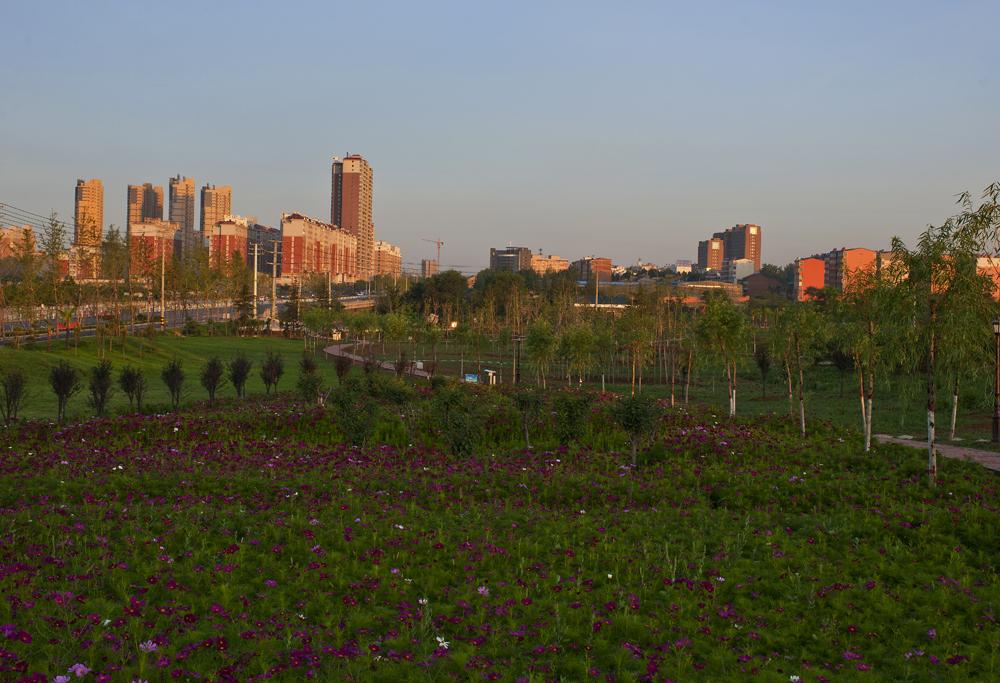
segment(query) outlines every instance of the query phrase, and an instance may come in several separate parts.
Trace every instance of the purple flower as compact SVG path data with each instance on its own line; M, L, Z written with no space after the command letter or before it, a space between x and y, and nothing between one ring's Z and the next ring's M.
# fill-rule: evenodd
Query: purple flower
M849 660L858 660L862 659L862 655L851 651L844 651L842 654L843 658Z
M68 668L68 672L74 674L77 678L81 678L91 671L91 669L85 665L81 663L77 663Z
M927 631L927 635L929 639L935 639L937 635L936 629L932 628Z
M140 644L139 647L140 651L147 653L155 652L158 648L157 644L151 640L149 640Z
M272 579L268 579L264 581L265 586L270 587L268 588L273 588L277 586L277 582Z
M69 676L65 675L58 675L53 678L53 683L67 683L71 680Z
M485 585L478 587L477 591L480 595L485 596L489 596L490 591L489 590Z

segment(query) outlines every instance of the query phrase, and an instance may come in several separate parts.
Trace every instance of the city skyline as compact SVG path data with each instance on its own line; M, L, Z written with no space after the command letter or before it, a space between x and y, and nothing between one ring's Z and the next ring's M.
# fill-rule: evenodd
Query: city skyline
M490 247L509 243L570 257L601 253L619 262L694 260L697 241L735 224L758 223L769 233L762 261L783 265L802 255L843 247L885 248L894 234L911 243L920 230L953 214L955 194L967 189L976 193L999 176L1000 138L993 123L1000 99L989 28L1000 16L996 4L968 2L933 8L902 3L842 4L835 7L641 6L619 9L586 5L425 8L299 5L295 9L214 7L203 10L245 35L296 35L302 51L284 51L280 41L258 40L246 54L222 54L208 71L172 40L184 26L191 45L203 43L214 20L190 28L182 11L159 17L142 38L118 30L126 19L136 22L144 10L124 4L50 9L46 3L10 7L9 54L35 55L0 75L0 83L23 96L0 107L7 136L0 157L0 200L72 222L74 207L65 187L76 178L100 178L105 187L105 223L125 228L124 188L138 181L163 185L179 171L197 180L221 178L238 194L238 211L276 226L283 211L327 219L330 199L329 157L356 149L377 169L379 186L373 217L379 238L400 245L409 268L436 253L422 238L442 238L441 267L484 268ZM122 80L155 71L163 92L187 92L198 107L121 87ZM347 26L365 51L325 51L326 26ZM95 40L84 78L69 39L83 26ZM33 26L51 28L54 46L40 55L32 47Z

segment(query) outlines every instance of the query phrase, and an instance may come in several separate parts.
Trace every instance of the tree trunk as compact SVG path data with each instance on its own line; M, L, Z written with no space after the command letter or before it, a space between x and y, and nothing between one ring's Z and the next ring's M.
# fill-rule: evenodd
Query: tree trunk
M950 426L949 439L954 441L956 431L957 413L959 398L959 380L956 375L952 397L951 423Z
M675 407L675 394L676 372L677 363L676 362L676 350L672 348L670 354L670 406Z
M688 355L686 371L684 395L684 402L687 406L689 399L689 392L691 377L693 358L693 351L689 349Z
M802 364L802 352L798 338L796 338L795 346L797 362L798 378L798 394L800 421L800 429L802 438L806 436L805 412L804 405L804 378Z
M867 389L863 409L865 412L864 418L865 424L865 452L870 452L872 437L872 426L873 422L872 415L873 400L874 380L874 371L870 367L867 376Z
M936 485L937 469L937 464L935 448L935 416L936 406L935 383L935 337L936 307L933 301L930 307L930 334L927 361L927 435L928 457L928 479L931 486Z
M790 418L794 413L793 385L792 374L789 359L786 354L784 360L788 389L789 413Z

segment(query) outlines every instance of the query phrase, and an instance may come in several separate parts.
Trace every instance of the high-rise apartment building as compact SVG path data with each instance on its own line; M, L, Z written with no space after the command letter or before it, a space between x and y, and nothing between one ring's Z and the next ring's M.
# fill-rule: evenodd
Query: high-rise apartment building
M195 224L195 184L193 179L178 175L169 179L169 220L180 226L182 249L187 252L196 243Z
M490 248L490 270L504 270L516 273L523 270L530 270L532 265L532 253L530 249L526 247L507 247L502 249Z
M369 279L374 274L373 175L372 168L364 158L359 155L348 155L344 158L334 157L332 162L331 215L330 222L353 235L357 238L357 274L360 279Z
M594 279L601 281L610 281L612 278L612 262L610 258L590 256L573 262L571 267L575 269L578 280L587 281Z
M721 271L723 264L725 253L724 241L720 238L714 237L707 240L699 241L698 246L698 259L697 264L701 270L708 270Z
M399 247L381 240L375 240L375 275L390 275L397 276L402 274L402 268L401 251Z
M101 180L97 179L84 180L80 179L76 183L75 194L74 242L78 246L99 247L101 242L104 221L103 216L103 185Z
M281 267L280 256L282 236L279 229L260 224L253 220L248 224L247 237L247 263L250 268L254 267L254 256L256 247L256 267L258 272L276 276L281 276Z
M180 239L179 225L159 218L133 222L128 229L128 237L130 272L140 277L150 277L158 275L163 267L172 260Z
M205 239L210 238L212 229L232 214L232 193L231 186L218 186L206 183L201 189L201 201L200 224L201 237Z
M132 224L163 219L164 195L162 186L154 186L148 182L142 185L129 185L127 197L126 229L129 228Z
M760 225L750 224L738 224L728 229L714 234L712 238L724 240L724 260L749 259L754 262L755 273L761 269L761 243L762 231Z
M281 249L281 271L284 278L313 274L327 274L341 282L359 279L356 272L357 256L357 240L355 236L339 227L316 220L297 213L282 214L281 221L282 244Z
M825 286L825 276L826 264L822 257L798 258L794 265L794 297L796 301L806 301L814 298L814 290L822 290Z

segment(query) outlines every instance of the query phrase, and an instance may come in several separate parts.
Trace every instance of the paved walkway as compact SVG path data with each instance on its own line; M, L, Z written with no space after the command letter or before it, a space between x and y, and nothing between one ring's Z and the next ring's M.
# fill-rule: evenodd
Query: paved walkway
M331 356L341 356L349 358L353 361L359 363L364 363L366 358L359 354L353 353L347 349L357 346L356 342L350 343L336 344L324 347L324 353ZM430 378L429 373L423 370L416 369L411 362L407 373L420 378ZM378 365L383 369L395 372L395 367L393 363L389 361L381 361Z
M937 444L936 449L941 456L954 459L977 463L990 470L1000 473L1000 452L977 449L947 444ZM903 445L921 449L926 453L927 449L927 442L918 440L901 438L883 434L875 434L875 439L881 443L889 443Z

